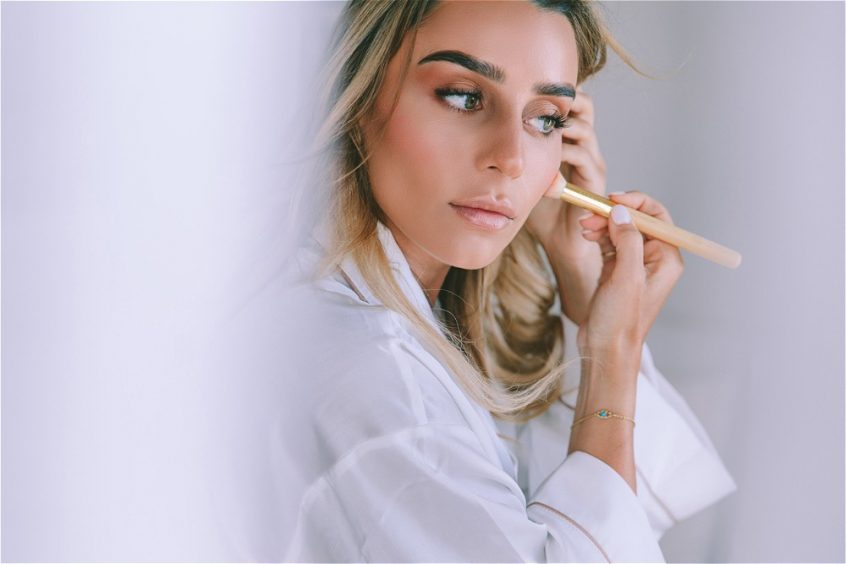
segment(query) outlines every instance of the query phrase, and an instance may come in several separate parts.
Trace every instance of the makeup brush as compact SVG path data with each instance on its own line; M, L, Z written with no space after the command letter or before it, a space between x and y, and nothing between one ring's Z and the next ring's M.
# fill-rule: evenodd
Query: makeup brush
M714 262L733 269L738 267L741 262L741 255L735 251L639 211L629 208L633 222L641 232ZM611 208L618 203L567 182L559 171L556 179L554 189L548 197L559 198L569 203L585 209L607 218L610 214Z

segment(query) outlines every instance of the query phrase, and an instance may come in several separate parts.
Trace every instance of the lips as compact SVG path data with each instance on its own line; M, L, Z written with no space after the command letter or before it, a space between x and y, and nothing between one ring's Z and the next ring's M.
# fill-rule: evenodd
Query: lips
M511 221L516 217L516 212L508 200L495 200L489 197L484 198L477 198L466 200L454 201L449 205L463 207L491 212L504 216Z
M467 221L474 226L489 231L497 231L502 229L508 225L512 220L500 213L487 211L482 209L459 206L453 206L457 213Z

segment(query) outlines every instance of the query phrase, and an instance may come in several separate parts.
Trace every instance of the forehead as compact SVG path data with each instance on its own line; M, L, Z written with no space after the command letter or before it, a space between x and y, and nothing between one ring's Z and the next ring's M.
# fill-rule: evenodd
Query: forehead
M459 50L494 64L505 71L506 83L522 81L552 80L565 81L575 84L578 73L578 54L574 31L568 19L562 13L540 8L526 0L492 1L443 1L419 29L412 57L412 65L428 54L441 49Z

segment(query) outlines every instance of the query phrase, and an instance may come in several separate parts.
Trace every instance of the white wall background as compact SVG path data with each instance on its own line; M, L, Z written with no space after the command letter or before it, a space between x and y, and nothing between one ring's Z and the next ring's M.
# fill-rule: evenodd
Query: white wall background
M209 334L265 267L284 254L286 240L276 222L298 169L287 162L302 151L322 48L341 5L335 3L7 3L2 4L2 528L2 560L238 560L222 533L218 485L201 479L219 464L218 424L232 424L231 436L246 436L249 426L219 415L213 395L224 387L200 369ZM605 4L612 29L655 80L640 78L612 57L607 69L586 86L597 102L597 130L609 168L609 190L641 189L665 201L677 224L743 252L744 264L734 272L687 254L685 274L649 336L656 363L700 416L739 485L738 492L672 529L661 542L669 561L843 562L844 549L844 3L625 2Z
M729 270L686 253L686 271L651 332L649 341L659 368L684 396L709 431L738 485L739 491L669 531L661 543L670 561L791 562L844 562L844 550L844 74L844 4L839 2L620 2L607 4L607 19L618 38L657 80L640 78L616 59L585 89L596 98L598 135L609 166L609 190L644 190L664 201L678 225L740 251L744 258L738 270Z
M221 484L209 478L233 452L223 452L217 412L221 382L202 369L208 336L246 291L264 259L253 251L282 255L273 210L284 208L287 184L297 169L285 163L301 148L314 85L310 85L338 6L305 3L2 3L2 561L239 561L220 522ZM239 430L237 418L219 423Z

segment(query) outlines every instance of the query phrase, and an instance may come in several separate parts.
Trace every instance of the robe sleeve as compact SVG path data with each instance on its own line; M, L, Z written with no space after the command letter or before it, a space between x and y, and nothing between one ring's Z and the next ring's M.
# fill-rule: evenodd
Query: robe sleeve
M676 523L714 503L737 489L736 485L700 422L685 401L656 367L648 346L644 344L637 387L634 440L638 500L646 512L656 541ZM519 468L519 482L526 496L536 491L566 458L578 389L574 389L542 415L522 425L496 422Z
M644 344L637 396L637 423L634 436L639 496L647 509L656 534L660 538L667 529L737 490L737 486L723 462L704 428L687 403L656 367L649 348Z
M619 561L664 562L663 556L651 529L645 510L630 487L616 471L597 458L582 452L573 452L549 476L529 500L514 479L483 454L476 436L466 425L422 425L362 443L308 489L300 507L299 519L285 561L371 561L604 562Z

